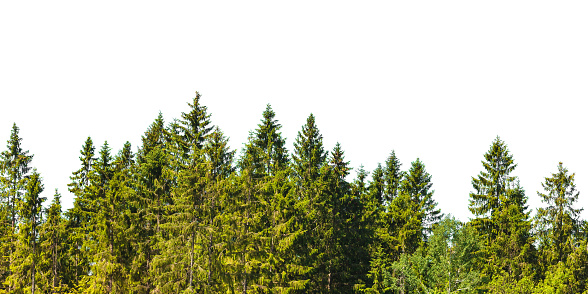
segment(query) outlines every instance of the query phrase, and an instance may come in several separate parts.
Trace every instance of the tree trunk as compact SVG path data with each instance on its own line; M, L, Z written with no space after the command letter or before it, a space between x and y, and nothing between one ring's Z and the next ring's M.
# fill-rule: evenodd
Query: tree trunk
M191 288L193 284L193 274L194 256L194 244L195 236L194 232L192 232L191 237L191 242L190 261L189 282L189 287Z

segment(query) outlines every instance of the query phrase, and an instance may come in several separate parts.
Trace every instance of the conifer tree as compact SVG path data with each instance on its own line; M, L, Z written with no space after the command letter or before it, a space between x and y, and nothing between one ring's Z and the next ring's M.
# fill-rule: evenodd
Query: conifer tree
M315 117L311 114L307 119L306 123L299 132L294 144L294 153L292 157L293 174L295 179L298 201L296 205L298 218L297 223L299 227L305 234L297 240L296 249L300 260L295 262L307 268L302 272L304 279L311 282L311 291L319 291L326 288L324 281L324 275L315 275L320 269L315 267L325 260L318 260L317 256L325 252L319 252L320 242L325 231L323 225L327 222L324 199L325 195L325 182L323 178L327 155L324 149L321 135L315 123Z
M477 217L470 222L478 230L484 241L484 258L486 263L481 264L483 274L490 278L497 278L504 281L497 284L516 283L525 275L530 275L533 270L535 251L531 234L531 225L527 209L525 192L519 184L516 177L511 175L516 165L505 143L498 136L492 143L489 151L484 155L485 161L481 161L485 169L476 177L471 179L475 192L470 193L470 211Z
M296 139L294 145L293 163L294 175L297 181L300 191L299 191L301 199L312 198L311 195L304 193L311 193L313 183L319 179L320 175L320 170L326 162L326 153L323 146L322 137L315 123L315 118L313 114L310 114L305 125L303 126Z
M411 163L411 167L404 178L402 182L401 188L409 194L412 200L423 213L422 225L422 236L426 238L432 231L432 226L439 222L442 217L440 210L436 208L437 204L432 198L434 191L430 189L432 188L431 175L426 170L424 165L417 157L417 160Z
M168 148L167 131L164 127L163 118L161 112L142 137L142 145L137 156L137 167L135 173L135 185L136 193L133 193L132 205L130 209L132 226L130 232L134 252L131 268L129 275L131 290L137 293L149 293L154 287L154 278L149 274L144 274L151 272L152 260L158 253L157 243L164 237L161 227L167 216L167 207L172 204L171 195L172 183L170 166L171 156Z
M109 150L106 143L102 148L96 169L102 181L96 184L105 184L106 187L97 189L97 203L98 209L95 214L94 229L97 233L95 238L92 272L92 278L85 292L90 293L124 293L128 292L127 277L128 273L127 267L130 262L128 255L129 241L127 234L129 226L128 219L128 202L131 197L132 192L129 182L131 178L131 168L134 162L131 146L128 141L111 163L110 159Z
M146 161L146 156L155 148L159 147L163 147L165 140L165 129L163 116L161 112L159 112L158 116L150 126L141 138L142 142L142 145L137 155L137 162L142 163Z
M87 249L84 245L89 229L89 208L91 199L89 194L90 176L94 169L95 153L95 148L92 139L88 136L80 152L80 157L81 167L70 176L71 183L68 184L68 190L75 195L73 207L66 212L67 223L66 227L69 232L68 237L68 252L69 259L68 263L70 266L66 267L65 279L64 283L71 287L77 287L82 277L86 275L89 271L89 257Z
M67 248L67 236L65 219L62 216L61 196L56 188L52 204L46 211L46 222L41 226L40 237L42 241L40 245L42 256L42 271L41 289L43 293L60 293L67 290L67 286L64 282L64 278L65 268L69 265L66 260Z
M384 207L384 195L386 186L384 176L384 170L379 162L378 165L372 173L372 181L370 182L368 190L369 190L370 197L374 199L380 206Z
M156 292L175 292L185 288L191 291L201 290L210 292L213 286L212 275L213 271L211 262L206 265L198 263L196 250L204 245L206 227L210 220L204 214L205 205L210 203L206 189L209 184L207 176L210 172L210 167L206 157L204 147L212 129L206 106L200 105L200 94L196 91L196 96L190 105L190 111L182 114L182 119L171 124L168 131L168 149L171 156L170 177L175 178L177 182L171 190L172 203L169 208L169 216L162 229L166 230L167 237L157 242L161 254L153 259L151 270Z
M388 206L398 195L402 180L403 180L403 172L400 170L401 164L396 156L395 152L396 151L392 150L385 164L384 175L385 186L384 197L384 201Z
M9 225L2 230L7 233L0 236L0 251L5 253L8 258L4 262L0 262L1 272L4 272L0 277L0 284L2 284L11 272L13 257L13 253L15 252L16 232L19 221L19 203L22 199L28 179L28 174L30 170L29 165L34 155L29 155L27 151L23 150L21 143L22 139L19 135L19 129L15 123L13 125L10 138L7 142L7 150L1 153L1 159L2 175L0 178L0 183L3 188L1 201L4 207L4 215L7 219ZM10 285L7 291L11 291Z
M202 212L204 226L202 228L206 234L202 234L206 241L202 243L205 253L203 259L198 263L207 269L206 278L206 291L219 292L222 288L222 281L230 280L230 275L222 270L223 265L220 256L222 252L228 249L226 243L228 236L225 235L227 230L228 225L225 216L222 212L230 210L225 206L228 202L230 177L234 172L233 162L235 151L231 150L228 145L228 138L226 138L220 128L216 127L207 139L204 150L208 168L206 178L205 196L203 200ZM240 275L243 292L247 291L249 283L249 274L251 273L252 267L247 256L251 249L246 246L240 248L241 250L241 267ZM248 217L246 222L241 225L245 235L247 235L249 228Z
M576 241L581 229L579 218L582 209L574 208L574 204L578 201L579 193L576 189L575 180L575 174L570 174L560 161L557 173L553 173L551 177L546 177L542 186L546 193L537 192L547 207L538 209L537 214L538 235L541 249L541 263L545 268L560 262L566 262L566 257L569 256L574 249Z
M207 106L201 105L200 100L201 96L197 91L192 103L187 103L190 107L190 111L186 113L181 113L181 119L178 126L180 130L181 140L175 140L181 147L184 153L183 156L187 157L190 152L195 152L195 150L201 150L204 146L204 144L209 134L213 128L210 124L210 114L207 113Z
M40 196L43 187L39 173L34 170L27 182L25 195L23 200L19 202L19 214L22 220L19 224L18 233L18 240L15 247L14 260L11 266L11 274L8 279L12 293L39 293L37 281L37 276L40 252L38 246L39 232L42 222L42 204L46 198Z

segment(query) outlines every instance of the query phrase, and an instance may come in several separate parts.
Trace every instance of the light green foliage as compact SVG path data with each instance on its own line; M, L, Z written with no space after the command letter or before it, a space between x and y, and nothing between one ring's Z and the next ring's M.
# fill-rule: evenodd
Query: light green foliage
M580 232L580 225L579 216L582 210L574 208L574 204L577 202L579 194L576 190L575 181L575 174L568 174L568 171L560 161L558 168L558 173L553 173L551 177L546 177L545 182L541 184L546 193L538 193L542 200L548 207L539 208L536 215L539 246L541 253L541 263L544 268L566 261L567 257L573 249Z
M540 196L545 204L537 212L533 229L525 191L514 174L516 165L505 143L497 136L482 160L482 172L472 179L469 207L474 217L466 223L442 215L434 199L432 177L418 157L404 172L394 150L371 173L371 182L362 165L352 180L350 165L340 144L327 153L314 116L310 115L295 139L293 152L289 154L274 111L268 103L259 124L251 131L238 160L220 128L212 124L211 117L198 91L186 111L166 125L160 112L142 136L142 144L135 155L128 141L115 156L106 141L97 154L92 139L88 137L79 153L80 167L72 173L68 187L74 198L73 207L62 215L60 194L56 192L52 204L43 209L43 186L38 172L29 173L32 156L22 149L18 126L14 125L7 146L0 159L0 293L210 293L539 293L588 293L588 222L580 218L581 209L574 207L580 196L575 185L576 177L560 164L556 172L545 178Z
M64 283L75 290L81 282L83 277L87 275L89 271L89 254L88 247L84 245L88 235L91 215L89 210L91 205L90 184L90 174L94 171L95 153L95 148L92 139L88 137L83 146L80 152L80 156L81 168L74 172L70 178L71 182L68 186L69 191L75 195L73 207L65 213L67 219L66 230L69 232L68 237L68 259L67 264Z
M0 200L2 212L0 215L2 217L0 229L4 232L0 237L0 251L6 259L2 258L0 262L0 288L10 292L12 288L6 281L11 272L12 265L14 254L16 250L15 246L17 238L17 229L19 221L19 206L25 191L28 180L28 174L30 170L29 165L34 155L29 155L27 151L23 150L21 143L22 139L19 135L19 129L16 124L13 124L10 137L7 143L7 150L1 153L0 168L2 173L0 179Z
M480 264L487 279L493 279L495 275L504 276L507 281L519 281L527 276L531 276L535 270L536 251L533 245L534 239L531 233L531 225L529 213L527 209L527 199L524 189L520 186L516 177L511 175L516 165L505 143L497 137L492 143L489 151L485 154L482 162L484 169L477 177L472 177L472 184L475 192L470 193L470 211L476 216L471 222L484 239L484 247L483 252L485 261Z
M41 214L42 210L42 204L46 199L40 195L43 190L40 174L34 170L27 182L24 198L19 203L19 214L21 218L18 228L18 238L16 242L15 251L13 254L14 258L10 268L11 274L7 279L10 286L10 293L39 293L38 274L40 251L38 247L39 232L42 222Z
M67 239L66 222L62 215L61 197L56 188L53 200L50 207L46 211L46 220L43 224L40 230L40 253L41 251L39 266L39 284L41 292L46 293L58 293L66 291L68 288L65 275L65 268L69 266L67 258L67 248L69 244Z

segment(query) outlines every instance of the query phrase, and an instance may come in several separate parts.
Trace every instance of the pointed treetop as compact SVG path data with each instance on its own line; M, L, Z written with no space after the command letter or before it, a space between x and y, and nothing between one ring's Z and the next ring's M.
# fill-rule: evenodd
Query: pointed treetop
M337 142L331 154L331 158L330 163L334 171L341 179L345 179L349 174L350 173L349 162L344 160L345 159L344 152L341 147L339 142Z
M30 170L30 167L28 166L32 160L33 156L28 154L28 150L26 151L22 149L21 143L22 139L19 135L19 129L14 122L11 133L10 138L7 142L7 150L2 153L2 158L3 168L7 170L10 175L11 173L13 177L20 178L27 174Z
M399 188L404 175L402 171L400 170L401 164L399 160L396 155L394 150L392 150L385 164L384 175L385 186L384 199L387 203L391 203L398 195Z
M138 161L143 162L148 153L153 149L164 144L165 131L163 115L159 112L158 116L148 128L145 132L141 139L142 141L142 145L138 155Z
M235 153L234 149L231 151L228 144L228 139L223 133L219 127L215 127L214 131L211 134L206 144L206 152L212 166L212 173L214 178L218 177L225 178L229 176L233 170L233 160Z
M320 169L324 164L326 160L326 153L323 146L322 140L323 138L318 129L315 123L315 118L313 114L310 114L306 123L299 132L294 144L294 153L292 157L293 158L294 170L298 178L304 181L313 181L317 179Z
M210 124L210 114L207 113L207 107L200 104L201 95L196 90L196 97L194 98L192 103L187 103L190 107L190 111L187 113L182 112L181 117L181 128L185 142L190 146L186 146L189 150L192 145L197 149L201 149L208 135L212 130L213 128Z

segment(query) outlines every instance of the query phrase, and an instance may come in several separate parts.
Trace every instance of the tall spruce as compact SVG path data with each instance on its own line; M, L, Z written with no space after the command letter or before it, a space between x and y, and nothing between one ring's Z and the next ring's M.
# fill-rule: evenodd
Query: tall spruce
M176 292L182 290L211 292L216 283L212 279L213 270L211 263L201 264L196 255L198 249L203 247L206 234L205 230L209 221L204 214L210 196L206 189L209 184L207 175L211 172L204 147L212 129L206 106L200 104L200 95L197 91L192 103L188 103L190 110L181 114L182 119L171 123L167 131L168 149L170 153L170 165L169 169L170 177L175 179L177 183L172 187L171 192L172 203L169 207L169 217L162 226L167 236L158 241L159 255L154 257L151 268L151 275L154 280L155 292L161 293Z
M68 255L70 260L68 263L72 265L67 268L65 283L72 287L78 287L82 277L88 274L89 270L89 257L87 249L84 245L89 229L89 208L91 199L89 194L90 174L94 171L95 151L95 147L90 136L85 141L80 152L80 158L81 167L76 171L74 171L70 177L71 182L68 185L68 190L75 196L72 208L65 213L67 219L68 241Z
M132 246L134 251L131 268L129 274L130 283L129 288L136 293L148 293L154 289L154 279L150 273L152 268L152 260L159 252L157 244L165 235L161 228L168 215L168 207L172 204L171 191L173 184L172 173L170 169L171 156L168 147L168 133L164 126L163 116L160 112L158 116L148 128L142 137L142 145L137 154L137 166L134 172L134 188L137 192L132 194L130 211L132 224L130 232Z
M95 215L94 229L97 233L95 239L92 272L92 278L85 293L128 293L128 265L130 264L129 251L130 242L128 234L130 224L127 204L132 197L133 192L130 186L131 176L131 171L134 161L130 143L126 142L123 148L115 158L110 158L109 149L105 143L101 150L97 170L101 174L100 178L104 175L103 182L98 182L105 184L104 191L97 188L98 196L97 201L98 209Z
M323 178L327 155L323 146L322 137L315 123L315 117L311 114L307 119L306 123L299 132L294 144L294 153L292 157L293 174L295 181L298 200L296 204L297 224L305 234L297 239L296 252L299 260L293 261L306 268L300 271L301 277L295 279L311 282L306 291L313 292L324 291L326 287L324 276L321 271L324 271L324 259L317 257L325 253L319 251L326 223L328 219L324 201L326 184Z
M2 187L2 196L1 200L4 212L4 223L8 222L8 225L2 230L6 233L0 237L0 251L7 255L7 259L0 262L0 275L0 285L10 275L13 261L13 254L15 251L15 247L17 228L19 221L19 203L23 198L28 179L30 169L29 165L34 155L28 155L28 151L24 150L21 145L22 139L19 135L19 129L14 122L10 137L7 143L7 150L1 153L1 167L2 175L0 178L0 183ZM7 289L9 293L12 289L9 285Z
M46 198L40 195L43 190L43 184L39 173L35 169L27 182L24 198L19 203L19 214L21 218L18 228L18 240L15 247L14 258L11 268L11 274L8 278L10 286L10 293L39 293L38 284L38 278L39 258L41 253L38 247L39 232L42 222L42 205Z
M484 169L477 177L472 177L472 184L475 191L470 193L470 203L469 208L475 217L471 222L481 235L484 241L484 247L483 251L485 262L480 265L486 278L492 278L499 282L494 284L498 287L507 283L517 283L526 275L530 275L534 269L535 250L533 244L534 240L531 234L531 224L527 204L527 199L524 189L520 186L516 177L511 174L517 166L504 141L497 137L492 143L482 162ZM493 286L490 284L490 290L494 291Z
M67 238L66 223L62 215L61 194L56 190L51 205L46 211L46 219L41 228L40 233L42 256L43 263L42 266L42 280L41 289L43 293L61 293L67 291L67 285L65 281L65 268L71 265L66 261L68 242Z
M579 193L576 189L575 178L575 173L570 174L560 161L557 173L552 173L551 177L546 177L542 186L545 192L543 193L537 192L541 199L548 206L537 209L537 220L539 245L541 250L541 263L545 268L560 262L566 262L567 258L574 250L577 241L581 230L581 224L579 217L582 210L574 207L574 204L578 201Z

